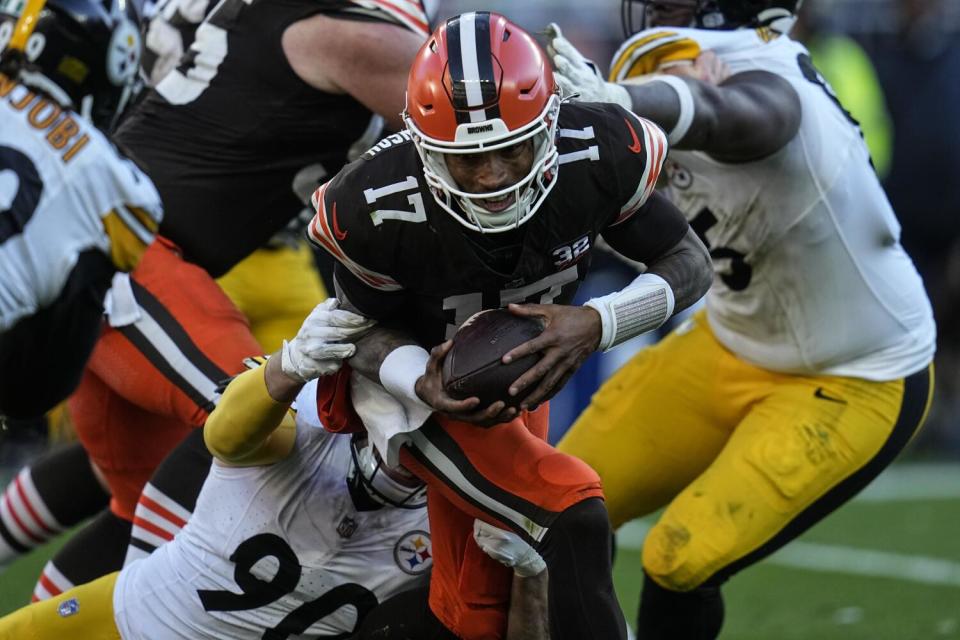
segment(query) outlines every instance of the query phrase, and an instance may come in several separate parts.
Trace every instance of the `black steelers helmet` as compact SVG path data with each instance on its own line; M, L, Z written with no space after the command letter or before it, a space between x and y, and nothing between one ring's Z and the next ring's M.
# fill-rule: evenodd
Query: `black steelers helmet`
M138 77L141 51L140 33L134 21L135 10L128 0L0 0L0 70L33 88L44 92L65 106L69 106L103 130L111 131L119 114L129 101Z
M751 28L770 27L782 32L789 30L777 26L785 23L790 25L803 0L621 0L621 15L625 36L629 37L634 33L650 26L647 22L648 7L663 7L694 8L692 23L684 26L706 29L729 30L741 28Z

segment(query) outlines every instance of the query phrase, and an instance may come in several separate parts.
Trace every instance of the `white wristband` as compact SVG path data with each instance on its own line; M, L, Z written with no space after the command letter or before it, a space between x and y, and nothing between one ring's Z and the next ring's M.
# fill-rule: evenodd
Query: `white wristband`
M692 123L695 111L695 104L689 84L677 76L666 74L658 74L644 80L641 84L656 82L661 82L666 84L674 90L678 97L680 105L678 120L672 129L667 133L668 141L671 146L681 141L688 131Z
M415 390L416 381L424 374L430 353L418 345L404 345L390 352L383 361L379 370L380 381L383 387L397 400L403 405L407 420L411 428L417 428L423 424L433 411L432 407L419 398Z
M594 309L600 314L602 329L599 349L606 351L631 338L661 326L673 313L675 302L673 291L668 283L661 277L652 273L645 273L640 275L625 288L607 295L588 300L585 305Z

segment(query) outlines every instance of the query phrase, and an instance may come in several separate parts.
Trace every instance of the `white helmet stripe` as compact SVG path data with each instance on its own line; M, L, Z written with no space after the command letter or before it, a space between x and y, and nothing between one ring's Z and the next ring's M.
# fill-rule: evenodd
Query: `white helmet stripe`
M478 55L476 39L475 13L468 13L461 16L458 22L460 30L460 50L462 63L463 79L466 93L468 107L480 107L483 103L483 99L480 82ZM482 122L488 119L485 110L470 111L471 122Z

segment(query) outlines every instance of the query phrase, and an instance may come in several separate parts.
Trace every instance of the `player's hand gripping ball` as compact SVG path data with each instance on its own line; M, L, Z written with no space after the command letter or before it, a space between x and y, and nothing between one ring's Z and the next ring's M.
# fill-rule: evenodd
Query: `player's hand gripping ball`
M509 406L519 406L526 394L510 396L508 392L510 385L540 359L540 354L532 354L505 364L501 360L504 355L517 346L538 336L544 329L539 320L514 315L505 309L482 311L467 320L453 337L453 344L442 365L442 381L446 393L456 399L479 397L481 409L501 399Z

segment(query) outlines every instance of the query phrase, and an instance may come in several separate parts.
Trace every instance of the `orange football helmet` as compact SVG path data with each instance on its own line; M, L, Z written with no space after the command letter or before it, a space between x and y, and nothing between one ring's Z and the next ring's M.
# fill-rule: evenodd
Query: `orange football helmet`
M436 30L417 54L409 75L404 120L422 160L426 179L437 202L467 228L484 233L494 233L516 228L531 218L557 182L558 158L555 139L560 100L553 73L546 56L531 36L499 14L487 12L471 12L449 19ZM492 151L533 138L534 160L529 173L513 185L492 193L472 193L461 190L450 175L445 160L446 154L466 154ZM503 196L513 192L514 203L504 211L494 213L484 208L479 201Z

